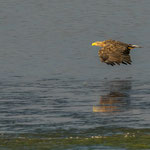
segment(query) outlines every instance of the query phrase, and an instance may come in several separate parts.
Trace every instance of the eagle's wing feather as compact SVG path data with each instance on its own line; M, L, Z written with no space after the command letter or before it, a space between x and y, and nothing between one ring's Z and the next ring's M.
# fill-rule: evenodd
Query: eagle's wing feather
M127 45L113 44L107 44L106 46L102 48L99 52L99 56L101 61L111 65L120 64L120 63L127 64L131 64L131 60L129 54L130 50L129 50Z

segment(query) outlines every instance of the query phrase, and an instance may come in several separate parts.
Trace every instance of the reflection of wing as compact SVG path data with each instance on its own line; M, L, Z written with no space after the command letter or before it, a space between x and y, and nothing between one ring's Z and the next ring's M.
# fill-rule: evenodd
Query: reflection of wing
M93 106L93 112L118 112L123 111L128 108L128 107L130 103L130 97L129 92L131 89L131 81L129 80L114 80L116 81L105 82L104 85L104 87L105 85L107 90L109 89L109 92L109 93L105 95L101 95L100 99L99 104L98 106ZM108 88L107 86L109 86L110 87Z
M112 81L107 81L103 83L103 87L104 85L105 89L109 89L109 93L120 93L125 94L129 96L129 91L130 91L132 86L131 81L132 80L116 80Z
M121 111L122 107L124 107L126 105L125 101L122 100L127 97L127 95L117 92L113 92L107 95L101 96L100 101L100 105L98 106L93 106L93 112L114 112Z
M115 112L119 111L117 106L93 106L93 112Z

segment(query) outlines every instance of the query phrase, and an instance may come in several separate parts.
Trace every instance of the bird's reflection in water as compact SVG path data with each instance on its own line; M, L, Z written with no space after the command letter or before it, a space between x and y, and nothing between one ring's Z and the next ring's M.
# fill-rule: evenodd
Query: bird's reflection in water
M100 101L98 106L93 106L93 112L117 112L124 111L129 108L130 100L131 81L129 80L114 80L116 81L112 81L108 82L108 81L104 83L105 87L104 88L105 91L108 91L108 94L104 95L103 94L100 98Z

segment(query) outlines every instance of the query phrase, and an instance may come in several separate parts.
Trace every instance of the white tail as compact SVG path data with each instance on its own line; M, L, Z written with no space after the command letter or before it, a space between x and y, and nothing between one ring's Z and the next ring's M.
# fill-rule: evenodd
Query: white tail
M136 45L132 45L131 43L131 47L136 48L141 48L143 47Z

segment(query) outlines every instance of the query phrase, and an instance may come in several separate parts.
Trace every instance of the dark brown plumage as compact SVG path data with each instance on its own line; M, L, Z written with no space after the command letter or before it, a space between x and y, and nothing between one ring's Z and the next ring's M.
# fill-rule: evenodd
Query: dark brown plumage
M96 46L103 47L99 50L98 54L100 58L101 62L103 62L109 65L113 65L112 66L116 64L120 65L122 63L126 65L131 63L132 62L129 53L130 55L130 50L134 48L139 48L141 47L137 45L127 44L119 41L113 40L108 40L104 41L99 41L92 43L92 46Z

